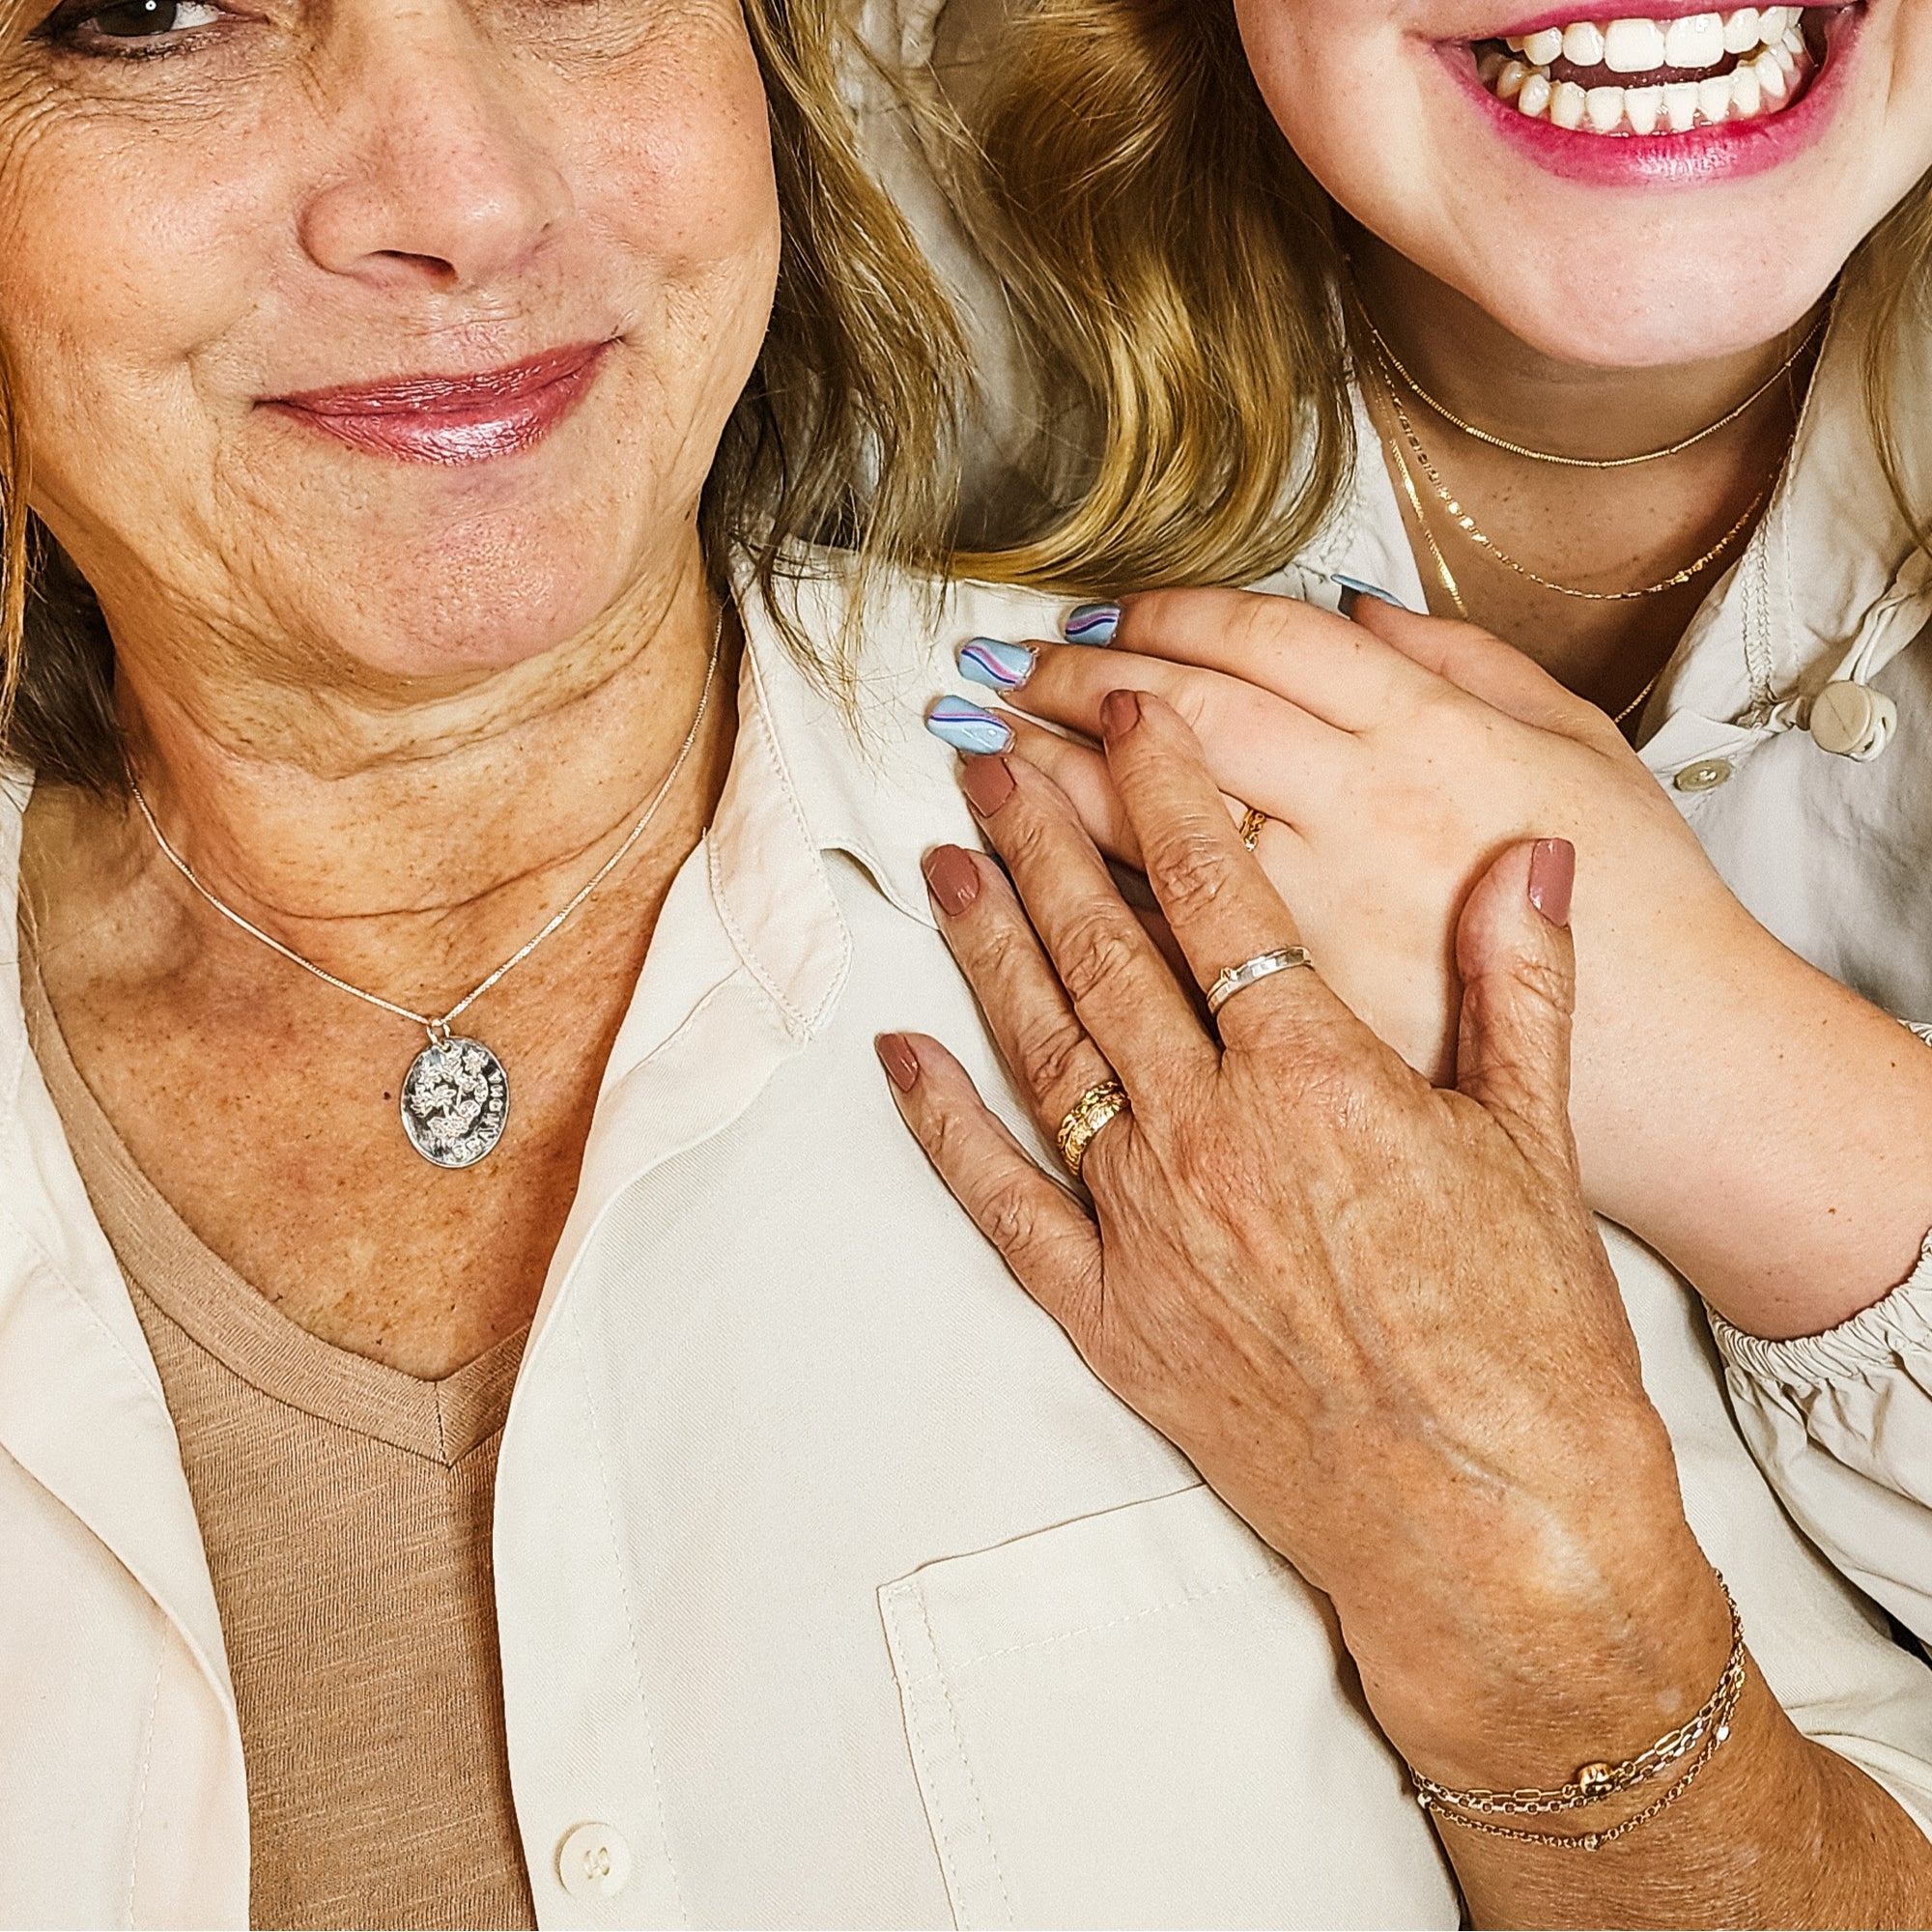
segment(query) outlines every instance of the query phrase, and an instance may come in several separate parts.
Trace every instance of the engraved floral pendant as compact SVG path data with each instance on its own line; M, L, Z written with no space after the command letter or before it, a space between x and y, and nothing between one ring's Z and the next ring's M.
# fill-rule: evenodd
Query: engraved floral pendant
M434 1039L413 1061L402 1084L400 1112L405 1131L416 1151L433 1164L447 1169L466 1169L483 1160L500 1142L508 1119L509 1092L506 1070L493 1052L479 1041L455 1035Z

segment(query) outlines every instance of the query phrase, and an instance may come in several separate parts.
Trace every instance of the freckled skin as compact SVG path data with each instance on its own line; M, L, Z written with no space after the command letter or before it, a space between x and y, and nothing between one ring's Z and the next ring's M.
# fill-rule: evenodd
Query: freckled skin
M117 694L144 784L175 839L227 900L347 980L439 1012L519 947L595 867L657 787L695 713L716 619L695 532L699 491L764 337L780 230L761 77L734 0L236 1L155 58L122 60L99 31L50 43L41 0L0 48L0 327L40 513L98 591L117 645ZM497 1154L469 1174L437 1174L404 1143L393 1095L423 1034L311 980L196 902L122 808L43 786L29 810L21 904L75 1061L148 1174L199 1236L313 1333L419 1375L443 1375L528 1319L570 1201L598 1079L669 880L706 823L729 756L735 639L701 742L650 836L582 914L468 1017L510 1067L511 1127ZM368 456L257 405L324 387L493 369L587 340L611 343L584 399L538 447L501 462L454 469Z

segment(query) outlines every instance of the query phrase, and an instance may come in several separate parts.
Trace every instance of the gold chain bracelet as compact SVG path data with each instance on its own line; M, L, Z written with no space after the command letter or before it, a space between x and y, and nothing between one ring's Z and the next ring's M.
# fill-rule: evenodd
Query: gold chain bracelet
M1618 1764L1597 1761L1582 1765L1570 1781L1553 1789L1520 1787L1511 1791L1455 1790L1409 1769L1420 1806L1434 1817L1486 1834L1570 1850L1595 1851L1629 1834L1680 1798L1730 1735L1731 1720L1747 1686L1747 1655L1741 1621L1735 1603L1719 1577L1729 1614L1732 1647L1715 1690L1696 1714L1639 1753ZM1533 1831L1489 1822L1492 1817L1549 1816L1591 1806L1657 1779L1681 1766L1685 1768L1669 1788L1643 1809L1605 1831L1572 1834Z

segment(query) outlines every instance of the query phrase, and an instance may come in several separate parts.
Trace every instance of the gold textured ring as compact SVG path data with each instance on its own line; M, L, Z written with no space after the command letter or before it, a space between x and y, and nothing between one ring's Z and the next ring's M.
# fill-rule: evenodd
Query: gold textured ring
M1065 1167L1076 1181L1081 1179L1084 1160L1093 1141L1105 1126L1131 1108L1124 1087L1118 1080L1110 1078L1087 1090L1067 1112L1057 1133L1057 1147Z
M1250 805L1239 824L1238 835L1245 849L1250 853L1254 853L1262 831L1269 821L1269 815L1257 808Z
M1265 952L1225 970L1209 988L1206 996L1208 1014L1213 1018L1238 993L1265 979L1284 972L1314 967L1312 956L1305 948L1294 946Z

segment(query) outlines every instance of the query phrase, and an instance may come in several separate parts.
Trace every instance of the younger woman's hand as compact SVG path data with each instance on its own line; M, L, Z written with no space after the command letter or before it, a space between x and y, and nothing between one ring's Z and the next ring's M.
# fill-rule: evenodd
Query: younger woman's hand
M1360 599L1351 621L1277 596L1197 590L1148 594L1124 605L1111 648L1048 643L961 654L985 681L1002 683L1020 752L1056 781L1103 852L1133 867L1143 855L1096 738L1102 698L1118 686L1160 694L1195 731L1231 810L1266 813L1256 850L1348 1007L1435 1083L1453 1078L1460 992L1453 952L1457 917L1498 851L1534 835L1566 838L1580 853L1573 1115L1590 1200L1662 1250L1735 1321L1768 1336L1819 1332L1879 1298L1911 1271L1932 1217L1932 1173L1914 1151L1932 1141L1932 1060L1893 1021L1785 950L1737 903L1663 790L1605 716L1488 633Z
M1473 882L1507 844L1541 833L1570 838L1583 858L1577 922L1587 951L1634 966L1661 924L1677 951L1686 932L1725 944L1739 910L1684 822L1609 720L1506 645L1478 630L1360 600L1354 622L1292 600L1238 592L1189 591L1145 595L1124 605L1111 649L1036 643L1028 676L1003 693L1011 709L1082 735L1078 741L1019 724L1017 748L1063 787L1104 852L1138 867L1132 833L1094 740L1102 697L1118 686L1159 693L1194 730L1232 807L1266 814L1255 850L1322 957L1330 982L1350 1008L1419 1070L1442 1083L1453 1068L1459 994L1452 958L1455 919ZM1582 1052L1592 1045L1586 964Z

